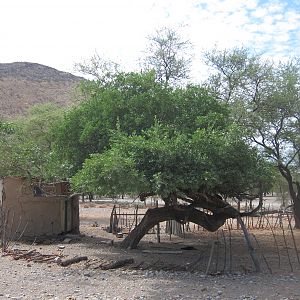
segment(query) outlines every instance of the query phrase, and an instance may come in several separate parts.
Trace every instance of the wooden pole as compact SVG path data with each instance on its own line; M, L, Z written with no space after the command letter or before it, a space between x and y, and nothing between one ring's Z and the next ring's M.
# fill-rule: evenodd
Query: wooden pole
M245 225L241 217L239 215L237 218L238 223L241 227L243 231L245 239L249 252L251 258L255 267L255 271L257 272L261 272L261 269L258 258L257 258L254 247L252 245L249 234Z
M229 232L229 273L232 273L232 237L231 230L232 229L228 228Z
M227 261L227 246L226 239L223 228L221 231L223 239L224 245L224 261L223 268L222 272L224 273L226 269Z
M160 243L160 223L157 223L157 242ZM158 209L158 200L156 200L156 206Z
M300 265L300 261L298 252L297 245L296 243L294 234L290 218L287 212L287 217L289 225L290 230L292 237L294 247L298 263L298 265Z
M261 255L263 259L264 260L267 267L270 273L271 274L272 274L272 270L269 264L268 263L268 262L264 254L263 250L262 250L258 241L255 235L253 234L252 233L253 238L254 238L259 249L260 249Z
M211 263L214 250L215 242L216 241L213 241L211 249L209 258L205 274L208 275L208 274L210 267Z

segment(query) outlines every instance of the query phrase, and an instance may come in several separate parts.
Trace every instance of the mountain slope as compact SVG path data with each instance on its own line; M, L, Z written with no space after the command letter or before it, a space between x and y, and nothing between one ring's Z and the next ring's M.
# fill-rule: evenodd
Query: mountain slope
M64 72L59 71L53 68L47 66L34 63L22 62L15 62L17 63L0 64L0 118L11 118L25 113L26 109L35 104L49 102L57 103L60 106L67 106L73 104L77 97L76 92L76 87L83 78Z

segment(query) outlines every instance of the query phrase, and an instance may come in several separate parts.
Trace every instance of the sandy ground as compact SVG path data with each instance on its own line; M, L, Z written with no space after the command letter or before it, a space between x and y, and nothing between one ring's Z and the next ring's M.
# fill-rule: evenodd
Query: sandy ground
M259 274L255 273L241 230L220 230L216 233L211 233L192 227L192 232L186 232L185 237L170 236L164 232L163 224L161 230L161 243L157 243L155 234L149 234L141 242L137 250L123 250L118 245L123 240L103 230L108 227L112 204L80 204L81 228L81 235L75 236L60 237L59 239L46 240L41 243L23 242L13 246L18 249L35 250L42 254L53 254L66 259L78 256L87 256L88 260L65 267L52 263L35 263L24 259L14 260L11 255L0 258L0 299L208 299L300 299L300 268L296 250L300 248L300 232L294 231L295 248L291 231L287 230L283 234L282 230L276 229L273 234L270 229L260 230L250 230L253 246L254 244L263 272ZM104 270L98 267L117 260L134 258L134 263L118 269ZM133 209L123 207L121 211L131 213ZM210 265L208 260L214 244ZM144 212L141 207L139 213Z

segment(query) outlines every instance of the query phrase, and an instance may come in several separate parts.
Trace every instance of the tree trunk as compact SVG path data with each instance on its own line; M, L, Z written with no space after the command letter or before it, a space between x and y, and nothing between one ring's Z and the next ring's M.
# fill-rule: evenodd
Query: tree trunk
M182 223L191 222L199 225L203 227L209 231L215 231L222 226L227 218L234 217L227 214L223 213L209 215L193 207L187 206L166 206L152 209L148 209L148 210L138 226L134 228L124 240L121 244L122 248L127 248L132 249L136 248L140 241L148 231L160 222L171 220L175 220Z
M300 184L298 181L294 184L296 184L296 191L297 189L296 199L294 199L294 208L293 206L294 211L295 223L295 227L296 229L300 229Z
M286 180L288 184L289 191L292 201L293 205L293 209L295 221L295 227L296 229L300 229L300 186L299 182L294 183L292 175L289 169L283 165L279 165L278 167L281 174Z
M294 202L293 209L295 221L295 227L296 229L300 229L300 196L298 193L298 195L294 201L292 202Z

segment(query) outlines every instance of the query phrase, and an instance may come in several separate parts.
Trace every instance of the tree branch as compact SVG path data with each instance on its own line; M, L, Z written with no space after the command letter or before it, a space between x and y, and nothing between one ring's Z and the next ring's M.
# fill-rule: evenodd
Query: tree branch
M136 248L138 244L145 234L158 223L170 220L175 220L181 223L190 222L197 224L212 232L215 231L222 226L227 218L234 217L224 213L210 215L203 212L191 206L177 205L179 206L170 206L148 209L145 215L137 227L135 227L123 241L121 245L124 248Z

